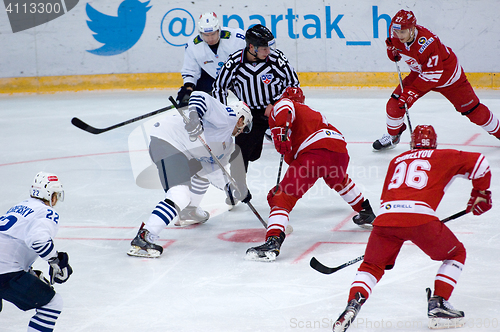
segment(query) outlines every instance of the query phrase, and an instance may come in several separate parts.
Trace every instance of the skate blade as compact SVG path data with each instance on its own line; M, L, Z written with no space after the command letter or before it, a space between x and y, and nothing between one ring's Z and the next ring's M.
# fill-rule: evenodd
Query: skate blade
M379 152L386 151L394 149L397 145L396 143L395 145L393 145L386 147L381 148L377 150L378 149L373 148L373 152Z
M191 220L179 220L174 223L175 226L180 227L184 227L197 224L202 224L208 221L208 219L206 220L201 221Z
M465 318L461 317L462 318L449 318L451 319L443 318L429 318L428 328L431 329L443 329L456 328L463 327L465 324Z
M371 230L373 229L373 225L371 224L364 224L360 225L357 225L360 227L364 229Z
M136 246L132 246L127 253L127 255L132 256L138 257L153 258L157 258L162 254L157 250L152 249L142 250L140 247Z
M259 256L257 252L256 252L250 251L252 252L247 252L245 258L246 260L255 261L271 262L276 260L276 254L273 252L266 252L264 257Z

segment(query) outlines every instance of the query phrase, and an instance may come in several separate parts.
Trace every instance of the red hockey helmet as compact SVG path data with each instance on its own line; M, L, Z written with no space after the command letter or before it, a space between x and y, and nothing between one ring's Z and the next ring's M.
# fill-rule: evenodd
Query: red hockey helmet
M412 11L408 11L402 9L402 10L398 11L394 17L392 18L391 25L394 30L401 30L410 29L414 27L415 27L417 20L413 12Z
M305 100L305 97L300 87L287 87L284 92L282 96L282 98L287 98L293 101L298 102L303 104Z
M432 125L418 125L413 132L411 136L412 141L411 146L412 149L435 149L437 146L437 135Z

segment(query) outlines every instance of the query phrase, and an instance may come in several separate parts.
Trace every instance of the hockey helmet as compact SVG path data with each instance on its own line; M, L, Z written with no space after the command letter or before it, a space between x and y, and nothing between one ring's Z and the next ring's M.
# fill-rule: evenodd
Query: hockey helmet
M305 97L300 87L287 87L284 92L282 96L282 98L287 98L293 101L304 104L305 98Z
M30 197L41 199L49 202L52 207L52 203L51 199L54 193L56 193L58 201L64 201L64 192L62 184L56 175L51 173L44 172L40 172L36 174L36 175L31 186L30 193Z
M216 13L212 12L208 12L201 15L200 16L198 23L198 29L200 33L210 33L215 31L220 30L220 25Z
M251 131L252 127L252 123L253 117L249 107L248 106L245 102L239 100L234 102L229 105L235 112L239 120L242 116L244 119L244 126L243 133L247 133Z
M392 29L397 30L401 30L410 29L414 27L415 27L417 20L413 12L412 11L408 11L401 9L403 10L398 11L394 17L392 18L391 23Z
M256 47L268 47L275 48L276 43L275 42L274 36L270 30L266 27L260 24L258 24L246 30L245 38L247 48L250 44Z
M432 125L418 125L414 130L411 136L411 149L435 149L437 146L437 135Z

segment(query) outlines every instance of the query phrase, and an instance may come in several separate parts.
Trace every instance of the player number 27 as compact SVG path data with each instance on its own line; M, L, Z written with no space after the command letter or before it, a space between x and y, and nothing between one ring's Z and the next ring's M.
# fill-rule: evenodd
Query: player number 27
M428 180L428 176L426 171L430 171L431 167L430 163L426 160L417 159L413 161L408 165L404 162L399 163L396 167L392 178L388 186L388 190L398 188L404 183L409 187L417 189L423 189L427 184Z

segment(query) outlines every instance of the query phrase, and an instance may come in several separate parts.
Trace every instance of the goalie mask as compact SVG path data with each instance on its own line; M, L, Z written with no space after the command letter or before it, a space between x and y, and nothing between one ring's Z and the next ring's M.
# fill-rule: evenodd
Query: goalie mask
M62 184L59 180L57 176L54 174L43 172L39 172L35 177L31 186L30 193L30 197L41 199L49 202L50 206L52 206L52 196L55 192L57 195L57 200L63 202L64 200L64 192Z
M413 132L411 136L411 149L435 149L437 146L437 135L432 125L418 125Z
M248 133L251 131L252 127L252 123L253 117L251 112L247 104L242 101L238 101L234 102L229 105L235 112L238 119L242 117L244 118L244 127L242 132L244 133Z
M300 87L287 87L284 92L281 98L287 98L295 102L297 102L303 104L305 100L305 97Z

